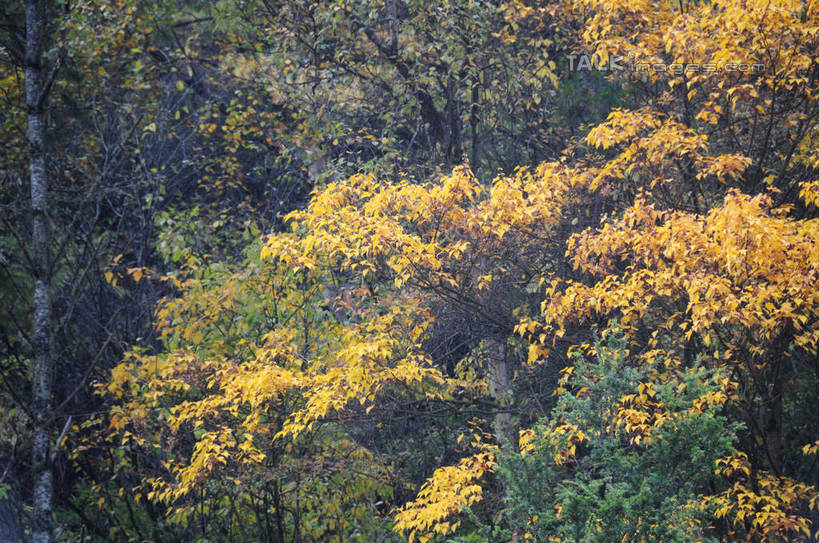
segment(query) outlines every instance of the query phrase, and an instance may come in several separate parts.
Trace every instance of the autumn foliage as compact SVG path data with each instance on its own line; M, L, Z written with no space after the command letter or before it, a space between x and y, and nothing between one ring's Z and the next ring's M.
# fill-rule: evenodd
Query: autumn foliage
M118 281L157 285L163 295L153 307L153 341L135 341L94 389L106 412L86 420L70 454L76 460L102 444L120 452L107 479L91 486L119 485L134 497L127 507L142 507L177 535L291 541L815 541L819 534L819 217L819 8L815 2L784 0L729 2L580 0L514 2L384 3L262 3L265 22L236 13L212 33L232 45L258 32L261 46L219 56L226 77L254 80L251 93L204 112L194 131L215 153L202 173L220 198L270 169L263 153L275 153L275 166L316 187L300 204L256 231L249 198L240 203L242 224L224 231L230 211L208 211L210 242L170 210L155 223L183 234L162 233L157 248L168 268L110 264L105 278L113 289ZM561 118L570 89L586 84L617 103L593 120L593 108ZM589 54L591 72L564 70L567 53ZM503 170L505 153L521 164ZM243 251L228 250L241 232ZM504 87L510 69L521 77ZM207 249L184 247L191 238ZM257 101L266 93L276 108Z
M553 383L560 407L537 424L521 410L516 420L462 414L460 433L495 432L496 442L465 439L462 460L436 468L413 501L395 508L393 529L423 542L479 524L480 504L514 515L520 482L503 455L543 458L564 490L586 470L608 470L596 451L615 449L637 464L664 451L657 440L685 443L680 431L713 432L723 425L726 438L718 448L685 464L704 485L679 503L662 496L645 498L691 524L687 537L758 541L807 540L816 532L816 468L806 468L815 449L816 424L808 414L815 410L819 343L819 223L815 217L817 6L800 2L632 3L579 1L549 11L537 5L509 4L526 18L562 15L583 25L576 38L599 63L626 62L637 69L610 73L632 96L558 160L483 183L465 165L429 182L361 175L319 187L306 207L287 216L289 231L269 235L238 269L194 263L174 280L180 295L164 300L155 313L164 348L154 355L134 349L101 389L116 401L110 426L125 441L173 452L160 473L143 479L148 498L181 515L194 493L219 502L213 479L234 480L237 489L251 488L256 475L297 463L310 453L332 458L313 479L340 465L342 449L367 463L363 475L379 482L366 487L353 470L347 476L363 500L386 494L394 461L355 443L356 420L376 420L402 403L436 405L452 412L483 402L501 410L524 406L525 394L514 379L555 363L563 375ZM431 346L448 334L435 321L446 318L468 321L474 329L457 367L447 366ZM562 496L547 517L529 514L526 527L510 529L512 537L532 538L550 525L549 540L576 540L560 525L573 498ZM613 356L616 388L603 373L572 377L575 366L561 358L567 343L582 356ZM616 354L603 355L591 324L621 330L623 341ZM665 533L661 526L635 519L632 535ZM608 513L592 507L587 520L607 534ZM623 489L602 478L592 484L602 494ZM593 398L601 412L583 419L584 399ZM509 424L518 424L520 443L508 443ZM592 199L604 203L591 214L582 205ZM499 376L511 379L510 391L495 386ZM319 500L309 506L319 512L329 506ZM687 399L674 404L672 389ZM491 359L492 344L504 362Z

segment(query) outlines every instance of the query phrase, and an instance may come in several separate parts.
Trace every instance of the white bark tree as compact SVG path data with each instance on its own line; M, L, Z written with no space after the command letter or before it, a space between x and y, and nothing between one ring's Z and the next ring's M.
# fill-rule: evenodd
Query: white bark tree
M46 28L46 3L42 0L28 0L26 7L25 84L27 108L31 212L32 228L31 248L33 276L32 323L33 365L32 412L35 417L32 453L33 510L31 533L33 543L50 543L53 539L52 521L53 499L53 469L50 452L51 444L51 402L55 365L52 342L51 295L51 277L49 251L48 198L49 185L45 144L46 121L45 108L49 85L44 76L44 43Z

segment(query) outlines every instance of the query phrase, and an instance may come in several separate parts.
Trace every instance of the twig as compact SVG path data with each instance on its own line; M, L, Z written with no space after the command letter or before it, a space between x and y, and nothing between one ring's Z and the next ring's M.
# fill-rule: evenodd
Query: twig
M64 439L72 421L72 417L73 416L69 415L67 420L61 433L57 440L56 445L53 450L51 456L51 463L55 462L57 454L58 454L62 447L63 438Z

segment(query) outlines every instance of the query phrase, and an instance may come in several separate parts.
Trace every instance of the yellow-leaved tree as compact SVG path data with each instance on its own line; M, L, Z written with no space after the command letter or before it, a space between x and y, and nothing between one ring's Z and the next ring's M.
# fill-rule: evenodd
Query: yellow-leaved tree
M311 527L312 535L361 531L359 515L349 516L356 507L374 524L386 525L390 517L379 517L372 504L392 496L393 486L409 474L395 472L396 462L354 438L362 436L362 420L378 427L407 409L432 420L432 412L450 412L446 440L492 421L495 431L512 439L510 379L524 356L535 358L541 351L519 353L512 334L521 308L536 305L536 293L571 229L563 213L577 203L586 178L557 162L499 177L490 188L480 183L465 166L435 183L421 184L356 176L317 191L306 209L287 216L292 231L270 235L239 268L191 261L182 277L168 277L180 293L159 305L155 314L164 349L155 355L135 348L101 389L116 400L109 425L125 443L162 453L161 469L152 475L147 471L139 487L147 499L166 507L174 522L195 523L198 500L206 499L214 508L228 497L245 509L227 513L234 523L254 507L254 493L268 495L275 514L284 519L283 534L306 533L305 516L344 511L340 520ZM450 533L459 523L449 517L481 497L475 481L494 466L494 446L475 440L462 448L467 457L455 466L438 470L428 491L399 517L398 529ZM442 344L458 335L463 358L448 367ZM331 474L346 490L332 499L317 490ZM298 478L295 467L309 464L319 471ZM269 470L272 483L260 490L259 478Z
M555 279L542 305L544 330L560 336L588 322L618 322L629 332L635 354L649 364L659 357L679 357L688 364L703 360L709 367L727 369L736 388L724 410L747 427L737 446L747 451L717 467L722 474L739 477L734 486L704 502L720 505L715 514L733 521L732 536L768 541L810 539L817 499L815 470L801 452L808 451L818 428L804 416L816 407L818 318L817 289L819 223L815 218L817 107L817 6L808 2L625 3L602 1L574 3L587 19L581 38L600 63L614 62L625 68L612 74L635 91L637 108L615 110L586 136L586 143L604 153L590 170L595 188L614 192L624 205L624 211L569 241L566 254L580 277ZM520 330L537 330L535 323L524 323Z

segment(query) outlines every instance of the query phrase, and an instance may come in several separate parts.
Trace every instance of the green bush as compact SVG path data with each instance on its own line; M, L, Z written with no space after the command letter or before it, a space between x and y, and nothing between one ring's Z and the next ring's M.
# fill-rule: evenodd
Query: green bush
M624 334L615 330L605 334L605 339L597 342L591 360L575 355L574 366L566 369L558 402L549 417L539 420L520 452L507 450L500 458L498 473L506 491L506 507L496 526L482 528L480 540L488 541L518 540L577 542L661 541L666 543L714 540L707 531L708 514L699 505L701 495L713 493L717 481L714 472L716 459L731 452L737 428L719 413L726 399L719 374L701 367L687 368L666 359L649 363L630 359ZM475 533L463 540L475 541Z

